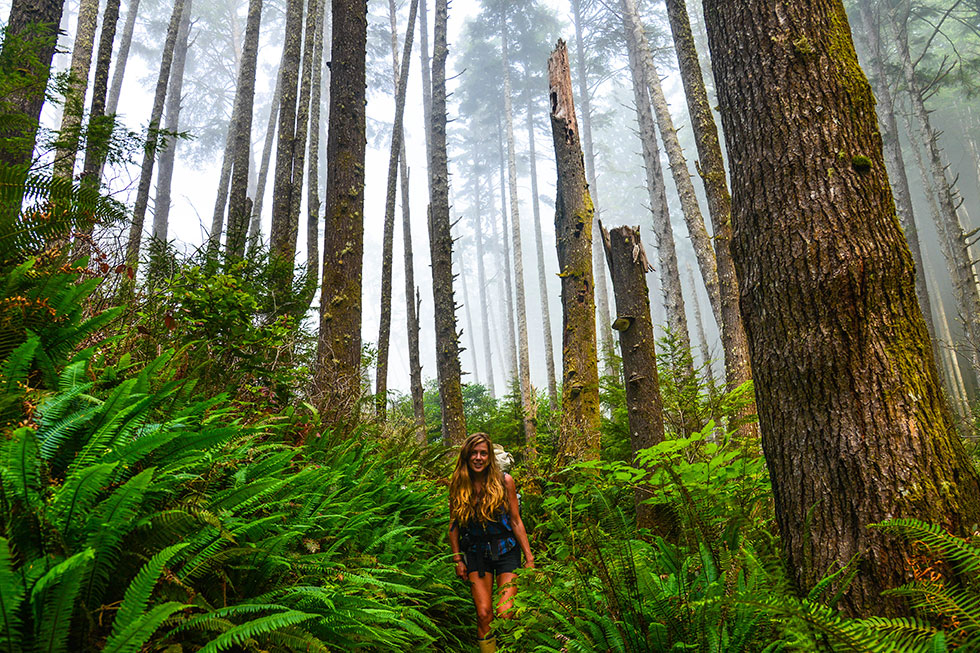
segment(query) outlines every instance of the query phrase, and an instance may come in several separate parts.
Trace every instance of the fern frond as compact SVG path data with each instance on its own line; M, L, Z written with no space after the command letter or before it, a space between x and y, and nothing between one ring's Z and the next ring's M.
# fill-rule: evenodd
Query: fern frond
M154 555L139 571L128 587L114 621L112 633L117 635L124 629L128 629L135 620L145 612L151 594L160 576L168 562L179 552L185 548L188 544L178 544L166 548Z
M257 618L235 627L217 637L202 648L200 653L215 653L236 646L240 646L260 635L272 632L302 623L316 617L316 615L291 610L286 612L282 612Z
M912 518L896 518L869 526L889 533L901 535L912 541L920 541L931 550L941 553L943 557L953 565L957 572L964 574L968 574L980 569L980 549L962 538L952 535L939 525L931 524Z
M66 534L71 530L72 520L76 512L85 513L90 509L105 483L116 467L116 463L103 463L84 468L69 476L54 496L51 506L52 524Z
M31 600L34 610L37 649L46 653L60 653L67 650L66 645L80 587L83 569L91 560L94 554L90 548L78 553L56 565L40 578L31 591Z
M14 561L6 538L0 537L0 621L3 627L0 631L0 649L9 653L21 650L22 632L21 634L22 620L20 614L20 608L26 593L20 578L13 570Z
M3 449L5 465L0 470L12 490L14 497L22 501L28 510L35 512L39 509L41 485L39 465L38 445L33 429L25 427L16 430L11 438Z
M174 614L191 606L177 602L167 602L155 606L148 612L139 616L118 632L114 623L113 631L103 649L104 653L138 653L164 622Z

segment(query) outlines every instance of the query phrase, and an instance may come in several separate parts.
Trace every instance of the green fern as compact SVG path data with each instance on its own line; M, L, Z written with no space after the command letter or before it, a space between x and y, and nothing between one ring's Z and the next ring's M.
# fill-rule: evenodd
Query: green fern
M292 610L256 618L236 626L223 633L203 647L200 653L215 653L236 646L240 646L258 636L290 627L313 619L315 615Z
M3 627L0 631L0 650L10 653L21 650L23 637L21 632L22 624L22 619L19 613L26 594L21 577L14 572L14 563L7 539L0 537L0 617Z

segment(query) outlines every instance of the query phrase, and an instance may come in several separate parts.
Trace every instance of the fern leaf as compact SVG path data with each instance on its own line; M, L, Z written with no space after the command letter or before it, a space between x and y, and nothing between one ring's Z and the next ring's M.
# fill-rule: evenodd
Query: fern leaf
M168 602L155 606L147 613L139 615L137 619L118 632L114 624L113 631L103 649L104 653L137 653L167 619L175 613L192 606L176 602Z
M0 649L9 653L21 650L21 632L22 622L19 612L21 604L25 597L25 590L20 578L14 571L13 566L14 562L6 538L0 538L0 621L3 627L0 631Z
M117 634L131 625L145 610L151 594L163 570L171 558L187 546L187 544L178 544L166 548L155 555L142 567L127 589L114 621L112 634Z
M70 475L62 486L54 496L51 509L54 518L52 522L62 533L66 534L70 532L73 518L76 511L84 515L91 507L105 483L116 467L116 463L103 463L84 468Z
M951 562L959 573L967 574L980 569L980 548L972 545L964 539L954 536L938 525L926 523L912 518L898 518L875 524L869 525L887 532L900 534L909 539L920 541L932 550L940 552L947 560Z
M9 483L15 497L24 503L31 512L39 510L41 484L37 441L33 429L25 427L15 431L12 438L4 448L5 454L5 469L0 469Z
M43 653L60 653L67 650L66 646L84 568L92 559L93 553L91 549L87 549L63 561L49 570L34 586L31 591L31 602L34 608L37 633L35 637L37 650Z
M28 339L11 352L0 368L0 378L2 382L0 388L4 394L22 394L19 385L25 382L38 348L41 343L40 338L32 334Z
M258 618L237 626L220 635L201 649L200 653L215 653L236 646L240 646L257 636L308 621L317 615L292 610L287 612L283 612Z

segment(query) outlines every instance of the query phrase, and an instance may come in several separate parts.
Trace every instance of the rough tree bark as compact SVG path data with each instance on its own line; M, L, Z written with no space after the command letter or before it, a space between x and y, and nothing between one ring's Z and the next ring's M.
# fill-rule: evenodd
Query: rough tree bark
M639 451L664 441L664 420L655 353L655 342L646 275L652 268L647 259L641 240L639 227L622 226L607 232L600 223L600 230L613 283L617 317L612 326L618 331L625 384L626 404L630 433L630 444L633 457ZM634 490L637 527L653 528L659 525L658 511L653 506L641 502L649 497L649 490L639 485Z
M535 243L537 262L540 302L541 308L549 397L552 409L557 409L558 402L555 372L553 339L552 334L550 309L544 253L537 174L533 102L529 93L526 111L526 117L529 146L529 159L531 179L532 205L535 230Z
M431 143L429 163L430 192L429 233L434 302L437 376L439 385L443 440L445 444L459 445L467 435L462 398L458 337L456 322L456 306L453 294L452 241L449 208L449 182L446 143L446 76L448 0L435 0L432 71L431 121L429 128Z
M389 5L393 44L393 63L395 75L395 111L390 148L385 210L383 240L380 319L377 360L376 389L376 413L381 422L385 422L387 407L387 388L388 358L390 338L393 258L396 203L397 196L398 165L403 156L403 129L405 101L410 67L408 63L410 59L418 4L418 0L412 0L410 5L404 46L401 61L407 63L399 70L397 52L397 37L394 0L390 0ZM402 183L406 189L404 177Z
M592 268L592 229L594 218L576 120L567 50L564 41L559 40L548 61L549 92L551 109L551 120L557 170L555 230L562 290L563 320L563 376L562 415L559 433L558 457L560 461L572 459L596 459L599 453L599 398L594 291Z
M79 133L84 110L84 105L98 20L99 0L82 0L79 5L74 43L72 50L69 87L64 98L64 106L60 130L60 143L56 152L53 175L69 179L73 177L79 141Z
M228 222L226 244L231 259L244 257L251 206L248 197L248 188L251 159L251 140L256 73L263 0L249 0L248 10L232 119L234 128L232 173L230 184L228 207Z
M8 75L16 74L20 76L18 91L9 94L3 101L3 109L9 125L4 129L2 146L0 146L0 160L9 165L26 166L31 162L53 56L56 48L58 30L64 8L64 0L12 0L6 28L6 39L0 51L0 68ZM24 48L33 55L29 60L33 65L25 65L25 58L20 56L11 45L13 41L12 36L22 41L18 48Z
M789 570L798 589L805 594L824 574L860 555L857 574L844 593L839 606L849 615L907 612L900 599L879 596L881 591L911 580L912 544L867 526L889 518L914 517L961 533L980 519L980 481L953 427L951 413L941 393L927 335L915 293L912 260L897 219L884 164L871 90L857 61L842 0L776 4L763 0L704 0L705 13L729 161L733 161L733 253L741 286L741 304L756 386L763 446L774 492L776 518Z
M183 90L183 83L191 25L191 11L190 2L185 2L183 13L179 29L167 94L164 129L168 132L166 146L160 154L153 214L152 233L153 242L159 247L166 243L168 234L169 216L171 205L171 189L176 157L176 151L179 141L171 135L178 132Z
M583 38L581 0L572 0L575 34L579 89L582 117L582 140L587 179L594 209L593 231L597 231L600 214L600 207L595 169L595 156L591 120L591 96L588 79L588 69ZM595 289L599 338L603 361L605 375L612 376L615 371L612 364L613 342L613 334L611 329L609 296L606 278L606 262L600 250L596 246L593 250L593 268L595 272Z
M751 379L748 345L739 307L739 288L731 253L732 226L731 221L731 200L718 132L705 84L685 0L666 0L667 12L698 155L698 170L704 186L708 211L712 226L712 242L718 277L721 337L723 345L727 387L731 390ZM740 426L740 433L743 439L755 439L757 435L756 423L752 422ZM754 403L744 411L755 414Z
M519 364L519 374L522 414L526 451L530 460L536 456L535 438L536 426L536 409L530 379L526 305L525 296L523 258L517 182L516 153L514 138L509 56L506 23L506 12L502 12L500 20L500 31L502 47L502 61L504 88L503 94L508 171L508 182L513 253Z
M115 66L106 102L105 115L115 115L117 110L120 95L131 46L140 4L140 0L130 0L127 9L126 19L120 39L119 49L115 61Z
M137 266L145 216L147 207L157 145L159 138L159 126L163 111L179 28L185 2L189 4L191 0L175 0L164 45L159 73L152 107L142 165L126 252L126 263L134 272ZM133 283L129 283L124 294L131 292Z
M270 237L270 255L282 265L280 286L287 289L292 278L295 255L297 230L292 223L291 216L296 141L297 121L297 110L303 29L304 4L302 0L288 0L286 16L284 48L280 70L281 79L280 102L278 120L275 175L273 181L272 210L272 221ZM335 37L340 38L340 29L336 24L338 17L335 12ZM342 111L358 113L358 109L348 106ZM335 116L332 110L330 118L332 122ZM334 9L338 6L335 0Z
M327 149L327 181L324 212L325 232L317 363L315 380L321 411L334 423L352 419L361 393L361 275L363 256L363 225L366 116L365 110L366 80L367 0L332 0L332 27L329 126Z

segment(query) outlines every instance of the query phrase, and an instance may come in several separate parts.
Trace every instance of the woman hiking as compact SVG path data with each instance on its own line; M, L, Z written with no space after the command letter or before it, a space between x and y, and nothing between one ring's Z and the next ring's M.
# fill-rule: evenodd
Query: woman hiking
M524 567L533 568L533 557L519 510L519 504L514 479L498 467L490 438L486 433L473 433L463 442L450 483L450 514L452 519L449 534L457 576L469 580L477 615L477 635L481 653L496 651L496 639L490 634L490 625L494 615L492 600L494 578L499 594L495 613L502 618L510 618L513 598L517 591L515 570L521 566L521 554L523 550Z

